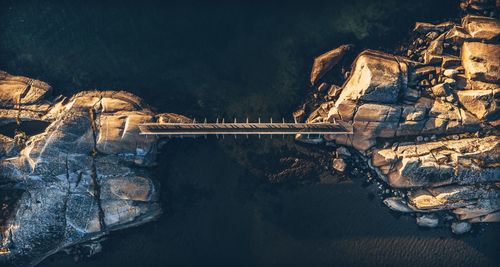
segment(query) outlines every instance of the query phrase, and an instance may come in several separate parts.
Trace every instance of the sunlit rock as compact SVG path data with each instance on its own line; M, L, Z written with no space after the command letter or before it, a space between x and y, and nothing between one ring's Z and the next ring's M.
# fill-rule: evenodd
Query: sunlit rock
M498 56L500 53L500 45L486 44L479 42L464 42L462 49L462 63L465 70L465 73L469 79L483 81L483 82L498 83L500 82L500 57Z
M472 38L477 39L489 41L494 40L498 40L500 33L500 20L488 17L479 16L471 15L466 15L462 20L462 25L465 30L469 33Z
M82 242L89 242L107 234L109 231L130 227L150 221L157 217L161 211L158 201L158 192L148 170L140 167L154 164L156 153L156 138L139 135L138 124L155 120L155 114L137 97L127 92L102 91L80 92L69 99L61 98L57 101L49 102L49 108L39 116L24 119L33 121L40 120L48 121L49 125L38 134L29 137L22 149L13 149L13 138L0 136L0 175L3 183L8 181L23 191L16 203L17 210L0 227L2 238L0 245L3 252L0 259L22 266L36 264L48 256L60 250ZM13 98L24 95L25 87L21 86L27 82L23 79L10 79L15 81L15 85L0 82L0 92L9 92L0 95L0 102L5 108L16 103ZM35 104L47 95L50 87L41 82L31 84L30 90L35 90L23 103ZM0 112L7 121L10 113ZM41 91L36 88L47 88ZM18 80L22 80L20 86Z
M484 138L473 138L467 139L442 141L418 144L399 145L395 152L391 148L375 150L372 157L372 165L378 167L386 165L392 166L390 172L387 176L387 181L392 187L401 188L406 188L426 186L435 186L449 184L456 182L463 184L472 184L480 182L485 182L500 181L500 170L496 165L496 160L498 160L500 147L499 137L495 136L491 136Z
M500 88L495 90L468 90L458 91L457 94L459 102L470 112L480 119L483 119L488 116L498 116L498 108L497 103L499 98L500 92Z
M312 68L310 76L311 85L313 85L329 71L342 60L344 54L350 50L352 46L350 45L342 45L337 48L327 52L315 58Z

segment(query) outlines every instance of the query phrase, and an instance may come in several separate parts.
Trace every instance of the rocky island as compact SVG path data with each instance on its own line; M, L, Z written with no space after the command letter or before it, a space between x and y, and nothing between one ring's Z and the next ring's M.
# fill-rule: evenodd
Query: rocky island
M464 13L460 25L450 21L437 24L419 22L415 25L413 39L395 55L373 50L362 51L355 59L348 77L342 87L317 78L332 68L347 51L345 45L317 57L311 75L311 82L318 90L313 101L318 107L309 114L307 122L330 122L340 120L351 123L355 132L351 135L339 135L323 136L318 139L298 138L306 142L324 142L351 147L363 155L369 165L383 182L379 185L386 193L384 203L390 208L400 212L417 214L416 219L418 224L425 227L436 227L443 222L451 222L452 231L457 234L465 233L471 229L471 223L500 221L500 138L498 134L500 90L500 21L495 17L495 1L470 1L461 3ZM333 162L334 168L341 170L345 167L340 155ZM298 118L305 113L303 109L296 112Z
M465 13L460 23L446 22L436 24L416 22L411 41L393 54L371 50L362 51L345 73L346 79L341 86L328 79L328 72L334 71L344 55L354 50L351 45L343 45L316 58L310 77L315 93L311 101L314 108L311 112L301 109L293 115L298 119L310 122L331 122L339 120L352 124L354 131L352 135L329 135L317 137L297 136L298 141L331 145L337 147L331 166L339 172L349 172L346 163L352 157L360 155L373 170L384 202L390 209L415 216L417 224L423 227L450 225L452 233L461 234L469 231L473 223L500 222L500 147L498 129L500 124L498 111L500 88L500 23L495 1L466 0L460 4ZM71 97L53 96L51 86L42 81L0 72L0 199L2 204L0 222L0 262L20 266L35 265L50 255L78 244L86 244L90 254L99 252L98 242L110 232L152 221L162 213L158 200L158 186L149 169L155 164L159 138L139 134L139 123L190 120L186 117L169 113L157 114L137 96L123 91L84 91Z

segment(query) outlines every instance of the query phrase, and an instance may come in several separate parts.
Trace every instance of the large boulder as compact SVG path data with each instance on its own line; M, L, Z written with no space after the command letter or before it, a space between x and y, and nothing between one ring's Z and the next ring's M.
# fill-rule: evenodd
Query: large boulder
M399 95L401 91L406 89L408 81L408 67L404 60L382 52L370 50L366 50L358 56L354 64L352 73L346 82L336 104L340 105L347 101L360 101L382 103L396 103Z
M470 112L480 119L483 119L489 117L493 117L498 116L498 102L500 98L500 88L495 90L462 90L457 92L458 99L462 106L463 106Z
M500 83L500 56L500 45L491 44L487 44L479 42L464 42L461 53L462 53L462 64L465 70L465 74L469 79L492 83Z
M497 163L500 158L500 137L496 136L490 136L483 138L473 138L458 140L439 141L420 144L411 143L409 144L400 144L395 151L391 148L383 149L378 149L373 152L371 159L371 165L376 168L381 177L387 181L390 186L397 188L410 188L415 187L444 185L453 183L470 184L474 184L480 182L487 182L500 181L500 168L498 168Z
M472 38L482 40L489 41L498 40L500 33L500 20L488 17L479 16L471 15L466 15L462 20L462 27L470 34Z
M312 86L320 79L329 71L336 65L341 61L346 52L351 49L351 45L342 45L315 58L310 75L310 80Z

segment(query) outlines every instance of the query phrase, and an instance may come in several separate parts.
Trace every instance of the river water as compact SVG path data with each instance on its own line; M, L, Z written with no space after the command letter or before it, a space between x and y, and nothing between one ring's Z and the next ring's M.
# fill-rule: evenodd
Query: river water
M354 43L357 51L368 48L390 51L407 38L414 21L437 21L458 16L458 2L429 0L417 1L381 0L319 1L285 4L250 1L246 3L211 1L169 3L165 1L17 1L1 0L0 5L0 68L10 73L37 78L49 82L58 93L69 95L85 89L123 89L139 95L160 112L175 112L193 117L255 118L260 117L288 118L309 91L308 78L313 56L345 43ZM452 236L448 228L426 230L418 229L412 217L394 216L362 184L365 176L320 183L318 177L296 177L270 182L264 174L284 155L295 149L293 140L209 140L176 140L169 143L159 157L160 164L153 171L161 186L163 215L155 222L111 234L103 243L103 253L76 262L69 256L59 253L46 259L40 266L154 266L177 265L301 265L356 266L495 266L499 261L500 226L496 225L478 228L475 234L461 237Z

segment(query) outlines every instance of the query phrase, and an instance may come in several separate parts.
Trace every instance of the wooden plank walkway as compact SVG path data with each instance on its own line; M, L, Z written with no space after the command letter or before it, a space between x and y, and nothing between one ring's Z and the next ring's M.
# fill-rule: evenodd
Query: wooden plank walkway
M275 123L272 122L268 123L235 123L207 123L145 123L138 126L142 135L161 135L180 136L184 135L188 136L199 135L282 135L309 134L314 135L335 134L352 134L352 126L344 122L326 123L287 123L283 122Z

